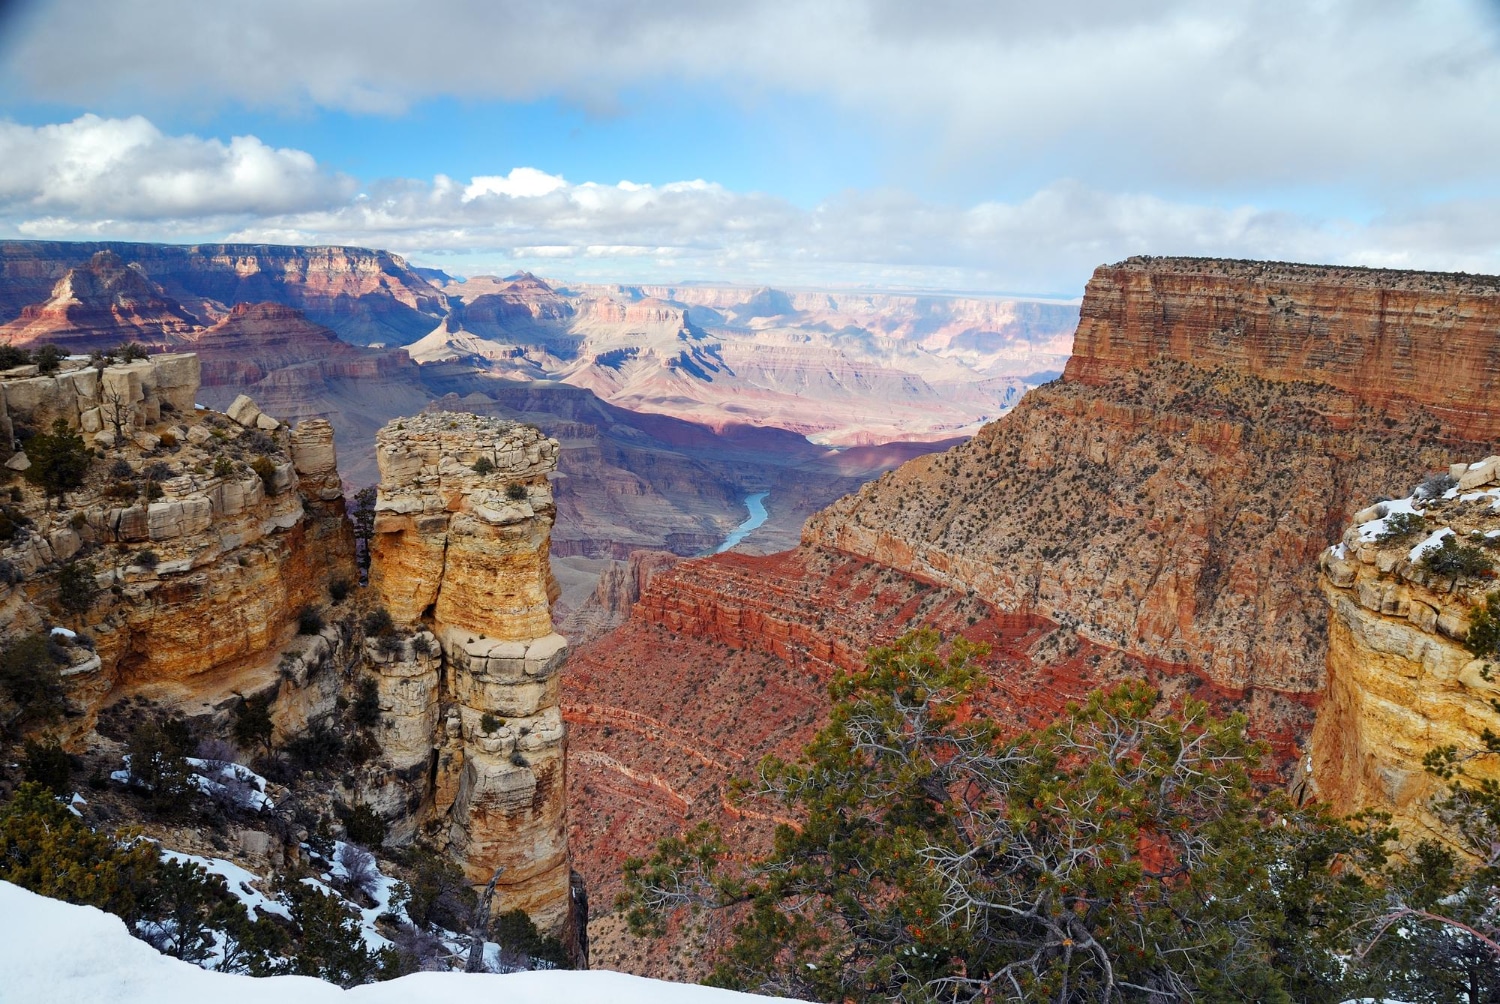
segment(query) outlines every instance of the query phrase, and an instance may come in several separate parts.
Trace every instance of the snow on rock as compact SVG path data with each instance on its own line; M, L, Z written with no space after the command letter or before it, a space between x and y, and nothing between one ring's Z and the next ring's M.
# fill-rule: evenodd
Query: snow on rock
M1383 533L1387 530L1387 521L1389 517L1402 513L1410 513L1422 516L1423 511L1414 507L1412 497L1393 500L1380 503L1381 507L1385 510L1385 516L1359 524L1359 541L1364 542L1373 542Z
M91 1004L419 1004L448 1004L463 1000L503 1000L508 1004L748 1004L768 998L692 985L671 983L605 971L544 971L509 974L418 973L391 981L345 990L309 977L284 976L260 978L211 972L164 955L129 934L122 920L99 910L48 899L5 882L0 886L0 1004L30 1004L34 1002L87 1001Z
M197 864L210 873L224 878L229 891L244 905L252 921L256 919L257 911L276 915L290 921L292 915L284 904L265 895L255 887L255 883L263 881L261 877L228 860L200 856L162 848L161 855L164 859Z
M1415 564L1427 551L1441 548L1444 537L1453 535L1453 530L1447 526L1435 531L1411 549L1407 559Z

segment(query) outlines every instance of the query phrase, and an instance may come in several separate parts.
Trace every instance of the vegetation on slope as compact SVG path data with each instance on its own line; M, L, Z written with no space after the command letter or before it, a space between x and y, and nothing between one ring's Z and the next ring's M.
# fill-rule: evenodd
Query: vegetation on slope
M833 717L795 762L764 762L754 794L780 800L802 823L780 827L773 850L759 858L734 853L709 826L663 843L649 860L630 860L620 905L638 933L660 932L686 915L721 933L714 983L814 1000L1327 1001L1388 994L1410 1001L1487 1000L1500 985L1494 942L1494 862L1465 866L1450 852L1426 843L1400 862L1386 853L1398 836L1379 815L1341 819L1255 785L1263 749L1246 739L1242 716L1216 719L1197 701L1163 711L1155 693L1138 683L1095 694L1048 727L1008 735L970 712L970 699L986 683L974 667L975 646L919 631L871 653L866 670L835 681ZM1478 840L1500 847L1500 792L1457 786L1454 799Z

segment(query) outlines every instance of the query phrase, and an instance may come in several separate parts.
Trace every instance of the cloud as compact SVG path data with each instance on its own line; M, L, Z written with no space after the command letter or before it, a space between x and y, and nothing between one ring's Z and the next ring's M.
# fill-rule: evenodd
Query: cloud
M60 221L84 218L89 220L156 221L227 214L264 215L306 211L342 203L352 192L352 181L321 170L312 156L303 151L270 148L251 135L225 141L165 135L145 118L106 119L90 114L66 123L33 127L0 120L0 212L12 216L38 214Z
M1320 218L1247 204L1220 205L1103 188L1068 179L1052 181L1022 199L944 206L895 189L842 192L807 210L770 194L737 191L700 179L664 184L573 182L526 166L464 182L441 174L431 180L391 179L362 186L325 170L303 151L271 149L252 136L222 141L164 134L144 119L84 117L62 125L29 127L0 122L0 235L40 238L355 244L382 247L469 273L534 267L570 278L622 281L705 279L812 285L903 285L950 289L1078 293L1093 266L1139 253L1226 256L1500 273L1500 199L1445 200L1364 221Z
M1023 0L741 0L737 2L586 0L443 0L415 8L395 0L261 0L253 10L192 0L52 0L34 3L13 33L0 89L30 99L95 105L101 93L127 101L156 100L393 113L441 95L473 100L562 98L606 114L636 88L713 88L752 104L767 94L808 98L851 116L925 171L967 174L1045 167L1096 185L1155 187L1162 182L1227 193L1259 184L1381 187L1494 179L1500 157L1500 120L1490 108L1500 90L1497 20L1481 0L1216 0L1083 0L1049 5Z

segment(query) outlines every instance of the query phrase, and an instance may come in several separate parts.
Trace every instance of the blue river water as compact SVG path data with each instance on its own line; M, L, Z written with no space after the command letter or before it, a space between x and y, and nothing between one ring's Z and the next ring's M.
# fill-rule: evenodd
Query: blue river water
M721 553L729 550L741 543L750 533L765 523L768 516L763 500L768 496L769 492L760 492L746 496L745 503L750 515L726 537L724 541L713 553Z

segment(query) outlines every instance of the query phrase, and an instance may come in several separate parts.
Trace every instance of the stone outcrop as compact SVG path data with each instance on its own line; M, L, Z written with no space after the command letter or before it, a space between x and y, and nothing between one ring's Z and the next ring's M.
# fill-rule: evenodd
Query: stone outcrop
M1494 589L1494 568L1476 575L1440 575L1424 565L1423 556L1446 536L1478 550L1493 564L1500 535L1500 487L1496 487L1497 457L1479 463L1454 465L1459 486L1444 497L1404 499L1361 510L1340 541L1320 556L1320 586L1329 611L1328 682L1303 768L1310 792L1344 813L1371 808L1391 813L1405 844L1428 838L1452 843L1454 834L1437 819L1432 804L1446 784L1424 770L1423 759L1430 751L1452 745L1461 755L1485 749L1484 732L1500 732L1500 713L1491 702L1500 697L1500 684L1490 660L1477 658L1463 645L1473 613ZM1464 767L1473 779L1500 780L1500 767L1490 755L1470 759ZM1409 528L1392 522L1406 518Z
M499 867L502 903L526 910L542 928L560 934L570 919L563 725L559 709L558 674L567 653L566 641L552 630L550 606L554 591L547 554L554 507L547 475L556 469L558 445L534 428L467 414L436 412L394 422L377 433L377 457L382 476L376 506L370 583L399 628L429 631L440 646L445 667L440 694L425 663L403 650L381 667L383 700L409 718L433 713L419 708L424 698L442 721L432 813L447 821L450 846L474 882L483 884Z
M282 682L277 660L296 631L300 610L325 603L331 581L355 579L352 538L340 496L328 490L337 483L337 461L328 424L306 423L293 432L269 416L247 428L223 415L197 410L198 363L191 354L168 354L97 369L68 360L55 375L33 375L29 366L0 375L0 415L36 433L63 417L97 453L81 487L48 506L37 489L23 482L12 483L31 524L0 543L0 558L20 581L7 586L14 615L0 619L0 635L11 636L61 621L92 636L96 659L67 678L73 711L66 723L70 736L87 730L102 705L138 693L193 712L230 706L236 693L275 693ZM68 614L57 604L58 574L68 562L86 562L96 575L99 596L87 611ZM307 718L291 697L276 712L288 721ZM327 694L328 711L338 694Z

